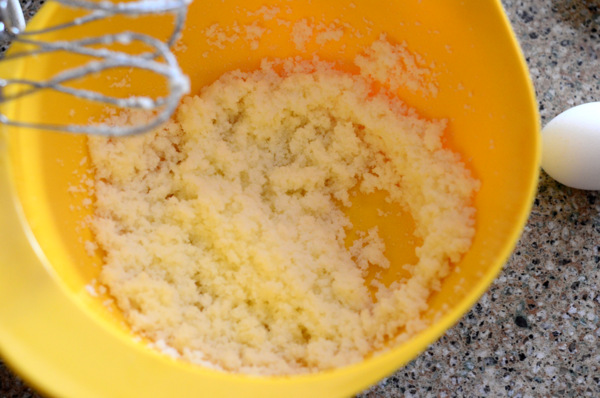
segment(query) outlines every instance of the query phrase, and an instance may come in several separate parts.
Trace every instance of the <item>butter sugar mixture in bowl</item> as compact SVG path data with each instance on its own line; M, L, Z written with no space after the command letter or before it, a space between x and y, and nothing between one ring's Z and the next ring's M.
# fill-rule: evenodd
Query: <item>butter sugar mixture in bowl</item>
M195 97L185 98L175 119L151 134L121 139L91 137L90 152L96 180L96 210L91 225L106 259L99 280L107 286L133 328L154 341L161 340L177 357L231 371L273 374L301 373L351 364L395 341L405 340L428 325L421 317L431 291L469 248L474 232L474 210L471 201L478 184L457 155L441 146L444 121L425 121L387 92L373 92L371 81L338 71L326 63L285 61L281 77L269 63L253 73L229 72ZM370 195L377 191L385 192L385 200L414 218L417 262L402 264L408 275L385 287L379 272L366 284L369 269L390 269L385 243L376 228L355 231L354 240L347 237L353 222L344 212L356 194ZM386 52L372 55L375 63L394 51L389 43L376 42Z
M345 396L356 393L409 361L455 322L489 285L513 247L527 216L537 180L539 157L538 121L531 87L520 52L497 2L353 2L348 4L288 2L193 2L183 35L173 48L193 87L169 122L144 135L122 138L11 130L3 131L1 204L9 216L2 221L2 299L14 303L1 311L0 349L9 362L41 389L62 396L169 396L194 392L214 396ZM68 114L75 119L123 125L144 122L149 116L145 111L115 112L105 109L79 109L66 102L41 97L29 104L42 117ZM120 69L87 84L106 85L114 92L134 94L150 85L160 92L161 84ZM45 58L37 65L23 65L23 73L43 73L59 61ZM13 315L21 310L34 314L26 320ZM41 10L50 15L65 11L55 7ZM26 300L15 286L27 286ZM41 331L18 335L24 329Z

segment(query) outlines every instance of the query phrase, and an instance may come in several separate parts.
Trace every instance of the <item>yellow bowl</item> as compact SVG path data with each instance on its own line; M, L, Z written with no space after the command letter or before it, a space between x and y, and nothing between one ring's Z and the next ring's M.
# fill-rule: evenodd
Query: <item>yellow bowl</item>
M448 329L470 308L491 283L512 250L527 219L537 182L540 154L537 107L524 60L498 0L355 0L351 3L332 0L314 1L270 1L266 9L261 0L225 0L192 4L184 34L176 52L182 66L191 79L193 93L229 69L255 69L263 57L309 56L313 53L348 64L359 51L385 32L392 41L403 41L435 71L440 93L434 98L400 89L399 96L426 117L449 118L447 145L460 153L483 184L475 199L477 231L472 248L430 301L430 315L441 312L431 326L404 344L353 365L316 374L288 377L253 377L223 373L171 360L134 341L120 318L87 293L85 286L98 274L100 259L87 256L83 243L92 236L80 223L91 210L81 205L90 194L73 189L85 183L89 169L84 136L3 127L0 137L0 355L38 389L52 395L78 397L188 396L331 397L353 395L407 363ZM92 107L70 111L76 105L64 96L44 92L27 99L5 105L1 113L21 121L85 122L100 111ZM49 35L49 40L71 37L75 34L91 35L128 28L164 35L169 25L160 16L135 19L119 18ZM41 78L78 61L77 57L58 54L0 64L1 76ZM312 23L336 24L355 33L325 44L310 41L302 52L290 39L290 24L305 18ZM210 26L231 33L236 20L239 27L255 22L267 32L252 49L241 39L222 47L202 35ZM44 7L29 26L39 28L71 19L76 13L53 3ZM114 75L111 93L142 92L148 85L144 75L132 78L126 85L118 84L123 75ZM108 87L107 81L96 77L85 83L94 90ZM165 88L156 83L156 94ZM387 234L393 234L395 226L390 225ZM12 53L24 48L16 45ZM360 212L369 213L368 205Z

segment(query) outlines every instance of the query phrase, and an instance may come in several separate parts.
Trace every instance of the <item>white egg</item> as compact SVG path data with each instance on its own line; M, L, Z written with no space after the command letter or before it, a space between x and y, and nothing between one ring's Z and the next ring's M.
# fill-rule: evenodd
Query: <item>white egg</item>
M600 102L593 102L574 107L562 113L549 122L542 130L543 147L542 152L542 168L554 179L563 184L577 189L600 190Z

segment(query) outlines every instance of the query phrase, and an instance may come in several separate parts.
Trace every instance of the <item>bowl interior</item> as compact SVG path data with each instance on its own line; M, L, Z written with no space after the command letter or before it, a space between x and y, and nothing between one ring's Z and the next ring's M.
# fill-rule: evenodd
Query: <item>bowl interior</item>
M537 180L539 157L538 123L535 101L522 57L498 2L492 1L387 1L357 0L343 5L333 0L314 2L224 0L192 3L182 38L174 49L183 70L190 76L193 94L231 69L255 70L263 57L314 57L334 61L350 72L356 71L351 61L384 32L392 42L403 42L433 70L439 91L436 97L400 88L397 95L426 118L447 118L446 145L458 152L482 184L475 200L477 232L471 249L430 299L429 317L436 320L429 329L380 358L371 358L358 365L319 375L273 380L259 391L302 395L306 388L327 396L351 394L412 359L462 315L482 293L500 269L517 240L529 210ZM140 360L152 362L149 373L180 366L169 359L145 353L142 345L132 342L116 308L108 309L101 303L106 297L91 297L85 288L98 274L102 258L88 255L84 243L94 237L83 221L93 212L87 201L94 197L86 187L92 176L85 136L49 132L11 129L4 132L11 182L14 186L35 246L39 245L39 260L30 266L48 271L54 294L64 294L85 317L119 341L118 345ZM401 274L400 265L414 257L414 244L410 243L411 229L410 217L380 218L376 209L385 205L381 197L359 197L350 217L361 228L378 225L392 261L389 281ZM44 91L13 104L4 111L16 119L41 122L84 123L103 114L103 106L85 105L65 95ZM159 95L165 91L164 81L147 73L122 69L84 79L76 85L123 96L131 93ZM46 35L48 40L98 35L110 31L119 32L125 27L164 38L170 32L172 17L116 18ZM17 62L11 73L43 79L68 65L82 63L83 57L59 53L39 56L36 61ZM325 26L343 31L340 41L310 39L300 46L292 40L295 23L305 20L317 32ZM195 368L186 370L191 380L206 385L219 382L248 383L246 378ZM49 6L32 23L39 25L70 20L77 11ZM221 32L227 39L220 41L218 34L207 37L207 32ZM252 31L263 32L258 38Z

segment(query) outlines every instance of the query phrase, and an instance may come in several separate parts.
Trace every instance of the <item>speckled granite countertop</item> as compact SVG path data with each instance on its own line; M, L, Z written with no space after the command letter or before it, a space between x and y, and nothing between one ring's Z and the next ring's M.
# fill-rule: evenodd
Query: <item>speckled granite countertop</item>
M386 397L474 397L483 396L534 397L543 396L600 397L600 192L577 191L558 184L542 173L538 193L529 221L514 252L496 281L473 309L440 339L409 365L359 396L363 398ZM600 100L600 0L502 0L515 30L530 68L538 99L543 125L566 108L582 103ZM0 363L0 397L40 397ZM27 11L37 3L25 3Z

